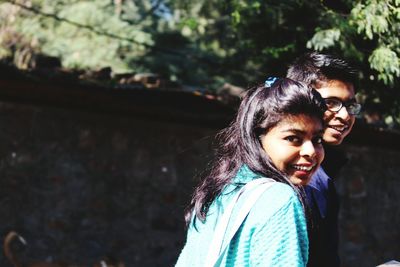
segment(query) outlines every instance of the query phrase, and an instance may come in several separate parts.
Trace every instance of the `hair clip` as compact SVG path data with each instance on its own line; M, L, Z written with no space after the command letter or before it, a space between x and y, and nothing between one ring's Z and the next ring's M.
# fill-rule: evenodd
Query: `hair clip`
M264 87L270 87L274 84L277 79L278 81L278 78L273 76L268 77L265 81L264 85L266 86Z

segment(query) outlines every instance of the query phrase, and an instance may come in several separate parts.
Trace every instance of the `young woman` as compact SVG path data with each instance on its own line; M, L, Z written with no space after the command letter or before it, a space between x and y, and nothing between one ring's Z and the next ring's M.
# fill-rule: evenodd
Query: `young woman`
M302 193L298 185L306 185L323 159L324 153L321 143L323 131L323 114L325 107L319 94L302 84L289 79L279 79L270 87L260 86L249 90L242 100L236 119L231 125L220 133L220 145L219 152L209 172L195 191L186 216L188 227L187 241L180 255L176 266L204 266L217 225L232 199L244 185L255 179L267 177L275 181L258 199L242 223L222 254L217 266L305 266L308 258L308 239ZM233 211L231 219L234 220L239 211Z

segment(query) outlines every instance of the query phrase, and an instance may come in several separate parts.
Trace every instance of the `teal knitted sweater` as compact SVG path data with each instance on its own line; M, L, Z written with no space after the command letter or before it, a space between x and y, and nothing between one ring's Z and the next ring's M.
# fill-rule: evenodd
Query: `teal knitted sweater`
M229 245L223 256L221 266L229 267L236 266L244 267L249 266L262 266L285 267L306 266L308 258L308 242L306 222L303 209L296 194L290 186L275 181L272 186L264 192L253 207ZM242 167L233 180L214 201L210 207L204 223L197 219L193 219L189 226L186 243L176 263L176 267L189 267L203 266L216 224L237 191L247 182L261 177L246 167ZM234 220L237 213L237 209L235 209L230 219Z

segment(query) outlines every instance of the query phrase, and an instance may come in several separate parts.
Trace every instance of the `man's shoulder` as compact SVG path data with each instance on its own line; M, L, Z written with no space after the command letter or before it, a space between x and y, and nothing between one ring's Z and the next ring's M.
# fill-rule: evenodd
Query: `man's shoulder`
M337 146L332 146L326 145L325 147L324 145L325 152L325 156L324 160L321 165L323 168L325 173L329 175L330 178L336 179L338 176L343 167L347 164L348 160L348 158L345 151L343 147Z
M320 191L322 190L326 190L328 188L329 184L329 180L331 179L327 174L322 167L319 167L316 172L312 177L311 180L307 186L311 187Z

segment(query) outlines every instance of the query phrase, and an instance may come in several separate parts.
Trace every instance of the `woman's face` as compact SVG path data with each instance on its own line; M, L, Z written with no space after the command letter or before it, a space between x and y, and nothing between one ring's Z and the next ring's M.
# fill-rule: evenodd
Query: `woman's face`
M261 143L264 150L269 156L276 167L283 172L287 174L293 184L298 185L305 185L310 181L311 177L320 165L324 157L324 150L321 143L324 130L322 123L316 118L305 115L298 115L294 116L289 116L279 122L276 126L272 128L265 134L260 137Z

